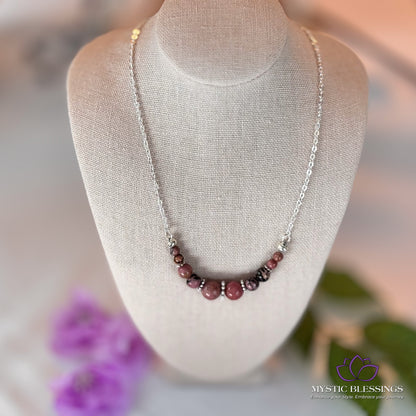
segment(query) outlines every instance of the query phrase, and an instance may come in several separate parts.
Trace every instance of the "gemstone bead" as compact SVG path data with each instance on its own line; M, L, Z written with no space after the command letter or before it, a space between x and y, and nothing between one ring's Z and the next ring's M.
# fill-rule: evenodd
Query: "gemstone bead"
M262 268L258 269L256 274L255 277L259 282L265 282L269 279L270 275L270 271L265 268L266 267L260 267Z
M192 268L189 264L185 264L179 267L178 268L178 273L182 278L189 279L192 274Z
M184 260L184 259L183 255L179 254L174 257L174 262L178 264L182 264Z
M201 278L195 274L192 274L188 280L187 278L187 285L192 288L196 289L200 286L201 282Z
M251 279L247 279L244 283L247 290L252 291L256 290L259 286L259 282L258 280L254 278L249 278Z
M208 280L202 289L201 292L204 297L209 300L213 300L219 297L221 293L221 287L220 282L213 280Z
M267 267L272 270L276 268L277 265L277 261L276 260L272 258L273 259L269 259L266 264Z
M272 257L276 262L280 262L283 258L283 253L279 251L278 251L274 253Z
M170 248L170 253L172 256L176 256L180 254L180 248L178 246L174 246Z
M227 283L225 290L225 294L229 300L235 300L240 299L244 292L240 282L236 281L232 281Z

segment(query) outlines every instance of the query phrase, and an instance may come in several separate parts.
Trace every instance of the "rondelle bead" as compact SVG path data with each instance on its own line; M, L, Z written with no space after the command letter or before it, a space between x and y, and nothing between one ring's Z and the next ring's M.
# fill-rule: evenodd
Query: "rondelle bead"
M272 270L275 269L278 263L275 259L271 258L273 259L269 259L266 264L267 267Z
M170 248L170 253L172 256L176 256L180 254L180 248L178 246L174 246Z
M213 300L219 297L221 293L221 286L220 282L213 280L208 280L202 289L201 292L204 297L209 300Z
M174 262L178 264L182 264L184 260L184 259L183 255L179 254L174 257Z
M259 286L259 282L258 280L254 278L246 279L244 283L247 290L252 291L256 290Z
M226 284L225 293L226 297L231 300L235 300L240 299L244 292L240 282L238 281L231 281Z
M262 267L258 269L256 274L255 277L258 281L262 282L266 282L269 279L270 275L270 271L265 268L266 267Z
M200 286L201 282L201 278L197 275L196 274L192 274L188 280L187 278L187 285L192 288L196 289Z
M225 291L226 283L223 279L223 281L221 281L221 296L225 296Z
M276 262L280 262L283 258L283 253L279 251L278 251L274 253L272 257Z
M179 267L178 268L178 274L183 278L189 279L192 274L192 268L189 264L185 264Z

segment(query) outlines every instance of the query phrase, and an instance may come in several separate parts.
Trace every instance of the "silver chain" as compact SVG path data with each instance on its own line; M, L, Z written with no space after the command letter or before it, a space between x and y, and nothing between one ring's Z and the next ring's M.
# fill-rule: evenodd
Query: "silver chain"
M164 227L165 235L168 240L169 245L175 245L175 240L170 230L162 199L160 193L160 188L154 166L152 157L149 146L146 129L145 129L139 97L139 93L137 85L136 77L134 72L135 42L140 32L139 29L134 29L138 32L133 34L130 44L129 65L130 79L134 93L134 103L135 107L143 144L148 162L153 183L154 191L158 201L158 206L160 214ZM135 39L132 39L134 35Z
M324 74L322 60L319 45L317 40L309 30L305 28L303 28L309 39L314 50L317 64L318 74L318 97L316 121L314 128L313 141L307 169L300 193L285 233L282 240L287 243L290 242L293 228L308 188L313 169L320 136L320 130L322 117L324 86Z
M280 251L286 251L288 243L290 242L294 225L297 218L308 188L312 174L319 142L322 116L324 89L324 73L320 49L317 39L313 35L308 29L302 28L308 37L310 41L314 51L317 64L318 76L318 96L316 122L314 128L312 147L310 153L306 172L299 196L297 200L286 231L282 237L279 247ZM134 92L134 104L138 121L143 144L148 162L153 183L154 191L157 198L159 210L168 244L171 248L176 242L170 230L168 222L160 192L160 188L154 166L142 114L142 110L139 95L138 84L134 70L135 52L135 47L140 32L140 28L135 28L132 33L130 42L129 65L130 80L132 88Z

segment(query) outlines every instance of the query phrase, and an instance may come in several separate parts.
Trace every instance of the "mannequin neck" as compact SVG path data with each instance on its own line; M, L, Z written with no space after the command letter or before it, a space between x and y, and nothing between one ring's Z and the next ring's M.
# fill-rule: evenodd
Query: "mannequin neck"
M231 85L246 82L257 77L269 69L279 57L286 41L288 20L278 0L232 0L228 1L208 0L166 0L157 14L155 33L160 48L169 61L187 76L200 83L216 85Z

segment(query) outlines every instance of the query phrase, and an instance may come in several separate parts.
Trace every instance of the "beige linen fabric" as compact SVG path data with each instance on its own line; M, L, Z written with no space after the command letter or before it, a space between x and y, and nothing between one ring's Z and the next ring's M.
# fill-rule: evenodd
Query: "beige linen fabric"
M280 7L258 7L251 13L241 13L248 1L221 2L215 1L188 1L190 7L184 8L183 1L171 0L144 25L137 47L136 65L146 126L168 218L186 259L200 276L221 279L249 276L270 257L285 230L303 181L312 141L317 99L317 70L312 46L301 29L282 14ZM129 30L120 30L101 36L83 48L74 60L68 73L68 103L75 148L96 225L115 280L126 307L146 339L167 362L188 375L207 380L231 379L258 366L285 340L301 316L318 281L346 208L359 159L366 124L367 80L361 64L351 51L330 37L318 34L325 71L325 97L321 141L309 190L295 227L290 250L269 281L236 302L225 300L207 301L178 277L169 254L135 114L128 70ZM241 24L251 33L257 33L255 25L266 25L272 29L257 32L264 42L263 49L258 38L254 48L245 36L225 37L221 27L227 28L225 15L231 20L234 12L245 18ZM206 53L186 47L188 36L194 48L205 43L204 27L216 21L214 17L222 17L212 36L217 36ZM238 49L240 56L235 73L229 57ZM279 52L270 62L270 40ZM183 30L187 37L168 35ZM263 0L255 4L272 2Z

